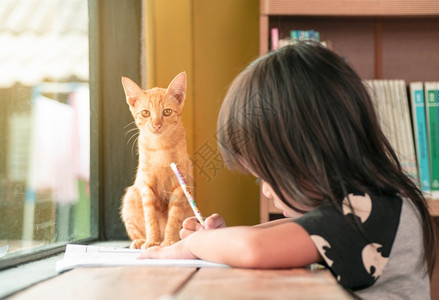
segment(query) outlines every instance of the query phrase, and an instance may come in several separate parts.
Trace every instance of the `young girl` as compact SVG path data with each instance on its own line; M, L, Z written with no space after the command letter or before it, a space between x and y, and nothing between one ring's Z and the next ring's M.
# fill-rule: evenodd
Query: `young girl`
M430 295L429 275L433 269L436 252L436 231L434 221L429 214L426 202L418 188L403 172L394 151L381 131L370 97L360 78L342 58L325 48L313 43L300 43L273 52L255 61L235 79L223 103L218 120L218 141L224 160L228 166L254 175L260 179L263 194L274 202L288 218L258 226L226 227L223 218L216 214L207 218L203 226L192 217L186 220L180 233L182 240L169 247L153 247L142 253L143 258L198 258L244 268L285 268L300 267L315 263L324 263L343 287L366 299L387 299L397 297L412 299L428 299Z

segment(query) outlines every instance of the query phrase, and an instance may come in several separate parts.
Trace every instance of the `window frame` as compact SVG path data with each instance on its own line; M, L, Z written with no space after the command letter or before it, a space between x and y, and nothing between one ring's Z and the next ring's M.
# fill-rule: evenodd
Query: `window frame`
M127 237L119 215L120 200L126 187L131 184L137 163L137 157L129 154L132 148L128 147L124 134L120 135L120 130L110 130L119 127L126 131L123 127L132 121L125 99L120 81L121 76L127 76L140 83L141 75L141 44L143 40L141 27L143 10L143 0L131 0L128 6L125 1L113 0L88 0L89 32L89 48L90 126L90 238L73 241L75 243L87 243L106 240L126 239ZM33 250L7 258L0 259L0 270L49 257L64 251L66 243L54 243L43 248Z

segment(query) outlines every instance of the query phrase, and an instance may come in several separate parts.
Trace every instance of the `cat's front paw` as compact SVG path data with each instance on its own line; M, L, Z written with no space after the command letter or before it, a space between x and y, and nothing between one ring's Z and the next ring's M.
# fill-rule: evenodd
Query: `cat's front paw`
M179 240L165 240L159 245L162 246L169 246L173 244Z
M141 245L141 249L148 249L149 247L158 246L160 245L160 242L152 241L146 241Z
M136 239L138 240L133 240L131 244L130 243L130 248L133 249L141 249L141 247L145 242L147 240L143 239Z

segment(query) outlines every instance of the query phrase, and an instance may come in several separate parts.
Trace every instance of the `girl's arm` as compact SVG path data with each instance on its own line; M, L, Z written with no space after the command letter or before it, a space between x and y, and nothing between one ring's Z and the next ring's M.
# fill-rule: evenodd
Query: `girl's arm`
M281 224L289 222L293 221L292 220L292 218L283 218L279 219L262 223L255 225L255 227L264 228L270 227Z
M197 231L188 236L184 239L169 247L153 247L143 252L140 256L142 258L199 258L210 261L227 264L234 267L251 268L283 268L300 267L321 261L321 257L307 232L298 224L291 222L284 223L268 227L232 227L209 230L209 229Z
M227 226L224 220L221 215L216 213L206 218L204 222L204 226L200 224L195 216L185 219L182 225L182 229L180 231L180 238L183 239L195 232L200 230L209 229L214 229L223 228ZM269 227L281 224L287 222L291 222L292 218L284 218L256 225L254 226L261 228L265 227Z

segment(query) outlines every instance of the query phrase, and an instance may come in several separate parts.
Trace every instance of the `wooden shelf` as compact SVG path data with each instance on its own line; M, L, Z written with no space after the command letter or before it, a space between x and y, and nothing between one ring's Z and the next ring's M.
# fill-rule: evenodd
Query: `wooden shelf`
M288 37L290 29L319 30L322 40L329 40L333 46L333 50L342 56L347 57L361 77L365 79L398 78L408 81L432 81L437 80L437 74L439 39L437 39L439 24L439 1L435 0L407 1L387 0L342 1L338 0L330 1L320 0L261 0L260 5L260 55L266 54L269 49L269 38L270 28L277 27L281 38Z
M392 16L392 17L399 16L435 16L439 15L439 1L435 0L390 0L386 1L380 0L352 0L348 1L342 0L334 0L330 1L324 0L261 0L260 5L260 9L261 15L279 15L312 16Z
M439 199L434 199L436 200L427 200L428 202L429 207L431 215L435 217L439 217Z

